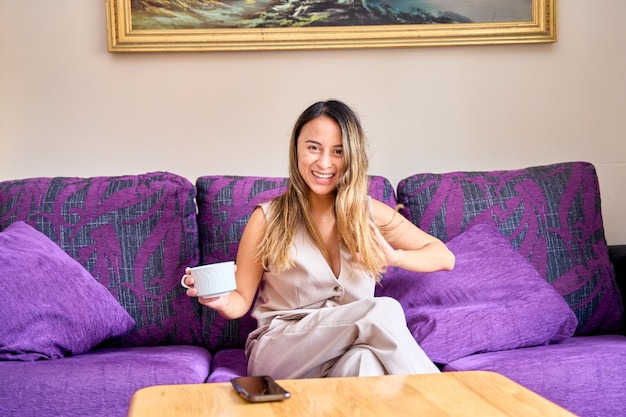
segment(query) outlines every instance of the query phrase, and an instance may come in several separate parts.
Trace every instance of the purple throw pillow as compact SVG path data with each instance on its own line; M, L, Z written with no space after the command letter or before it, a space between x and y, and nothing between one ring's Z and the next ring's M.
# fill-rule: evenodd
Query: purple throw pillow
M544 279L564 297L578 318L577 334L612 333L621 328L623 321L623 307L608 252L603 226L599 185L594 166L586 162L567 162L515 170L481 172L456 172L440 174L418 174L402 180L398 186L398 201L405 206L402 213L419 227L447 242L473 225L484 223L494 224L522 255L530 261Z
M121 336L129 332L135 325L134 320L109 292L88 273L84 268L44 235L22 221L17 221L0 233L0 360L16 360L27 361L59 358L86 352L106 339Z
M399 300L405 310L408 326L415 338L433 362L445 364L474 353L498 351L560 342L572 336L577 325L576 317L562 297L543 279L529 262L513 248L509 241L491 224L480 224L470 228L448 242L448 248L457 256L454 270L429 273L416 273L393 268L385 276L377 290L377 296L390 296Z
M48 237L82 265L110 292L135 320L136 325L131 333L114 341L117 346L147 346L169 344L202 345L201 307L195 299L186 296L180 280L186 266L198 265L199 256L194 185L184 178L167 172L156 172L137 175L84 178L34 178L0 182L0 230L18 220L24 221Z
M233 176L205 176L197 179L196 185L197 189L198 222L200 241L200 256L201 264L220 262L236 259L239 242L246 224L255 207L262 202L267 202L285 192L288 178L278 177ZM204 308L203 315L204 328L209 330L205 334L205 344L212 350L228 348L242 348L245 344L248 333L256 328L256 321L248 315L239 320L228 320L221 317L212 310ZM372 197L393 207L397 205L394 188L386 178L379 176L370 176L369 192Z

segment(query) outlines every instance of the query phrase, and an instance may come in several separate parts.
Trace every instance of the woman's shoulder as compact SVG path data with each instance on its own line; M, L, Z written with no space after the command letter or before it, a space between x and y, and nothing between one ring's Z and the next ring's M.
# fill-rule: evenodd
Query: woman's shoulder
M260 203L254 208L247 222L246 227L253 228L264 228L267 223L267 216L266 211L268 203Z
M276 210L281 211L282 205L285 204L285 194L281 194L264 202L259 203L256 207L260 207L266 215L272 210Z
M369 200L368 204L370 204L372 209L374 212L378 211L382 211L384 212L389 210L389 209L393 210L391 207L384 203L370 196L368 196L368 200Z
M268 201L262 202L257 205L257 207L259 207L263 210L266 214L269 208L269 207L273 200Z
M371 203L371 207L372 213L378 224L382 220L386 219L388 220L390 216L393 216L397 211L397 209L393 208L386 204L380 201L370 197Z

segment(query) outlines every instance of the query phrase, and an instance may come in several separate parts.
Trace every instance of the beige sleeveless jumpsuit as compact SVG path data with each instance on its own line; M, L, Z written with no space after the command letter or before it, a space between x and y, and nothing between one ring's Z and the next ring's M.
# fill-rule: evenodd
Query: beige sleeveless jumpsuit
M341 246L341 273L336 277L321 253L313 244L303 226L297 230L291 251L294 267L278 274L272 270L265 271L252 314L258 320L258 328L249 335L246 345L249 375L270 375L277 379L283 379L421 373L435 373L440 372L418 345L408 329L402 307L396 300L386 297L374 297L375 281L356 266L346 247ZM263 211L267 214L268 204L262 204Z

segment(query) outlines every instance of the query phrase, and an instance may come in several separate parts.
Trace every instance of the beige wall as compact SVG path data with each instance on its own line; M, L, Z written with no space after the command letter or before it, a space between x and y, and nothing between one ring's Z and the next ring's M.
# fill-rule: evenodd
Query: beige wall
M561 0L558 8L559 40L556 44L329 51L131 54L107 53L104 0L0 0L0 180L39 176L84 176L130 174L166 169L194 179L205 174L285 175L287 142L291 124L302 109L315 100L333 97L346 101L358 111L371 140L373 173L387 176L394 184L411 173L514 168L571 160L588 160L596 165L600 178L607 238L610 244L626 243L626 192L626 105L626 2L622 0Z

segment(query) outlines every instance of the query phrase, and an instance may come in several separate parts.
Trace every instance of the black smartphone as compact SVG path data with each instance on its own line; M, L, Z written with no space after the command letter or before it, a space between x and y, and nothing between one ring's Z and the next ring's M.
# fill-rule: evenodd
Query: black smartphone
M290 393L276 383L272 377L268 376L250 376L246 377L240 377L232 378L231 382L237 392L250 402L257 402L278 401L286 399L290 397Z

